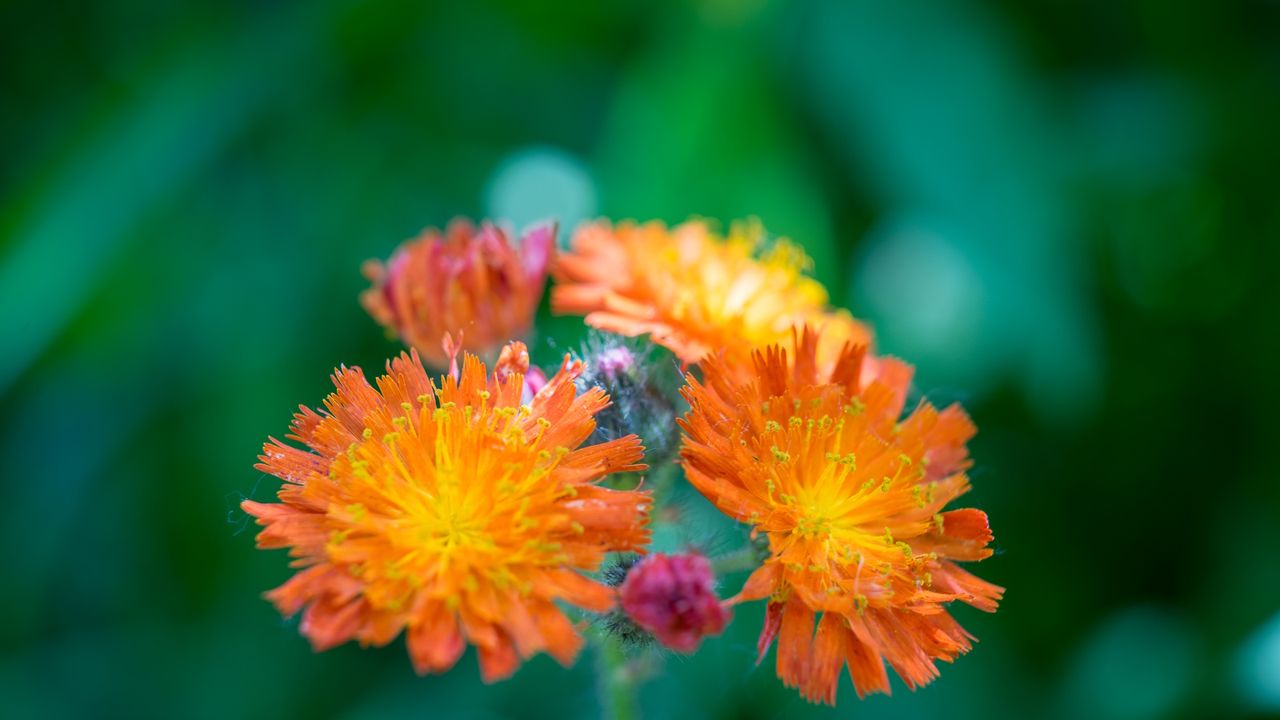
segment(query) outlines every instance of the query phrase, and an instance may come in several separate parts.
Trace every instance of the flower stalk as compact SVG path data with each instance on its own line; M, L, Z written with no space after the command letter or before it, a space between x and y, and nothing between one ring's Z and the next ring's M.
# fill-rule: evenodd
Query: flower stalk
M641 718L638 693L642 673L637 668L634 659L628 658L622 642L618 638L601 635L596 635L597 655L597 683L602 711L601 716L606 720L637 720Z

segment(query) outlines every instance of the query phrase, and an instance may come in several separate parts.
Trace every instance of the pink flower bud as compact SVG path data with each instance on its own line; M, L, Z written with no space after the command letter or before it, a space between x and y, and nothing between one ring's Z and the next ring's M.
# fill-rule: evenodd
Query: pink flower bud
M619 344L604 348L594 359L597 371L606 379L615 380L624 374L632 370L637 361L635 354L625 345Z
M668 555L654 554L643 559L631 568L620 588L622 607L636 624L653 634L657 640L670 649L683 653L693 653L704 637L722 633L729 618L729 612L720 602L714 591L714 576L707 558L697 554Z

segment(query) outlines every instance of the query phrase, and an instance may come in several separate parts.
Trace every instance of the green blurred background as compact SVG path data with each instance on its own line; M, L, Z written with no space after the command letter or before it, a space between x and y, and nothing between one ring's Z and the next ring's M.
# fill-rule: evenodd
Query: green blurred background
M259 596L287 577L285 554L257 552L238 500L271 497L277 483L251 469L263 439L282 432L297 403L318 404L339 362L375 369L398 348L359 309L360 262L453 215L532 219L757 217L805 245L836 302L875 322L882 349L918 363L917 390L939 401L963 400L979 423L972 503L990 512L1001 552L977 571L1010 589L998 615L955 611L982 642L926 689L858 702L844 679L837 711L809 706L751 661L761 608L744 608L730 632L690 659L671 657L642 700L653 717L1122 718L1280 716L1280 488L1276 468L1279 348L1276 259L1280 230L1280 3L732 1L581 4L313 0L309 2L0 3L0 409L3 461L0 699L5 717L594 717L591 656L567 673L543 656L500 685L483 687L470 654L446 677L416 678L400 644L366 652L350 645L318 656ZM548 319L533 349L546 362L579 340L576 320Z

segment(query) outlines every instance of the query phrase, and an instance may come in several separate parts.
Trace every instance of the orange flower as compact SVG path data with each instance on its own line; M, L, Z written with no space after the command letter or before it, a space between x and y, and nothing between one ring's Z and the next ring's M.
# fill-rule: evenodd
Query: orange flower
M492 377L476 357L466 356L460 373L433 385L415 353L393 359L374 389L357 367L334 372L335 391L319 412L304 408L294 416L290 438L307 446L304 450L273 439L265 445L257 468L285 480L277 503L244 502L242 507L265 527L257 537L259 548L290 548L297 574L267 596L286 617L302 611L301 631L319 651L355 638L363 645L384 645L406 629L409 654L419 674L451 669L469 642L477 647L483 679L493 681L510 675L523 659L544 650L566 666L574 660L583 640L555 602L560 601L591 611L608 611L615 603L615 591L580 574L597 568L608 551L641 551L648 541L647 516L650 500L646 493L608 490L595 484L610 472L643 470L641 441L634 435L579 448L594 429L593 415L608 405L608 397L597 388L577 394L573 380L584 367L569 360L526 405L521 403L529 357L520 343L511 343Z
M653 341L672 350L684 363L697 363L713 352L724 351L732 361L749 367L751 348L787 342L794 326L808 324L824 328L822 358L834 358L846 341L865 346L871 341L868 329L844 311L829 312L827 291L820 283L804 274L811 262L799 247L781 238L767 246L763 229L758 222L735 224L726 238L714 233L705 221L694 220L669 229L661 223L610 225L603 221L581 226L572 239L572 252L561 255L554 264L553 311L563 314L584 314L588 325L627 336L650 334Z
M547 270L555 246L555 224L540 225L525 232L517 248L512 246L507 231L485 221L478 230L464 219L452 221L443 234L431 227L398 248L386 265L373 259L365 263L364 274L374 285L361 294L361 302L371 316L408 345L417 348L432 366L443 367L449 356L441 352L441 341L447 332L459 340L462 348L489 356L510 338L526 335L544 290Z
M768 536L770 556L749 578L735 602L769 597L765 626L759 641L760 658L778 636L777 672L787 686L798 687L806 699L834 704L839 672L847 664L857 693L890 692L884 660L914 689L937 676L936 660L950 661L970 649L972 637L946 612L949 601L957 600L993 612L1004 590L972 575L954 563L988 558L991 534L985 513L975 509L942 510L969 489L966 443L976 431L963 409L955 405L939 411L925 402L900 421L912 368L893 359L881 358L875 379L865 382L863 349L847 348L828 373L817 368L817 337L806 329L797 340L793 363L778 346L753 354L754 380L741 382L721 358L704 362L704 383L690 378L683 392L692 407L681 423L686 435L682 455L688 480L723 512Z

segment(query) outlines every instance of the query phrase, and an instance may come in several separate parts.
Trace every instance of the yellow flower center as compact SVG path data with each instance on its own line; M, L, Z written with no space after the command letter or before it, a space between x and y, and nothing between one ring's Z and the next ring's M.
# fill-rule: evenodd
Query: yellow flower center
M507 586L536 567L556 566L565 560L555 536L570 524L567 517L555 509L556 500L572 490L548 481L548 476L568 449L545 450L542 439L549 423L529 421L529 408L490 408L483 398L477 405L406 406L403 415L392 420L400 430L378 438L369 433L335 461L334 471L350 484L346 491L362 501L337 511L350 521L350 529L331 537L328 550L331 561L351 564L367 585L366 596L394 608L414 590L430 582L444 594L460 589L471 591L484 582Z
M659 249L636 244L634 260L641 271L636 274L641 281L650 283L647 294L663 300L657 304L658 312L679 325L702 336L711 345L721 337L763 345L781 339L795 324L815 317L825 307L828 297L821 284L803 274L812 263L799 247L781 238L765 248L766 239L760 223L737 223L723 240L717 238L701 223L689 223L661 236Z
M921 461L903 454L892 455L887 444L856 423L861 405L832 394L827 386L797 399L772 398L762 405L763 431L756 437L757 455L768 468L767 497L775 512L766 525L772 546L789 571L818 579L827 592L862 597L873 588L884 597L894 580L908 576L907 568L920 560L907 541L929 530L933 516L927 511L929 487L919 485ZM793 410L795 414L781 415L783 409Z

